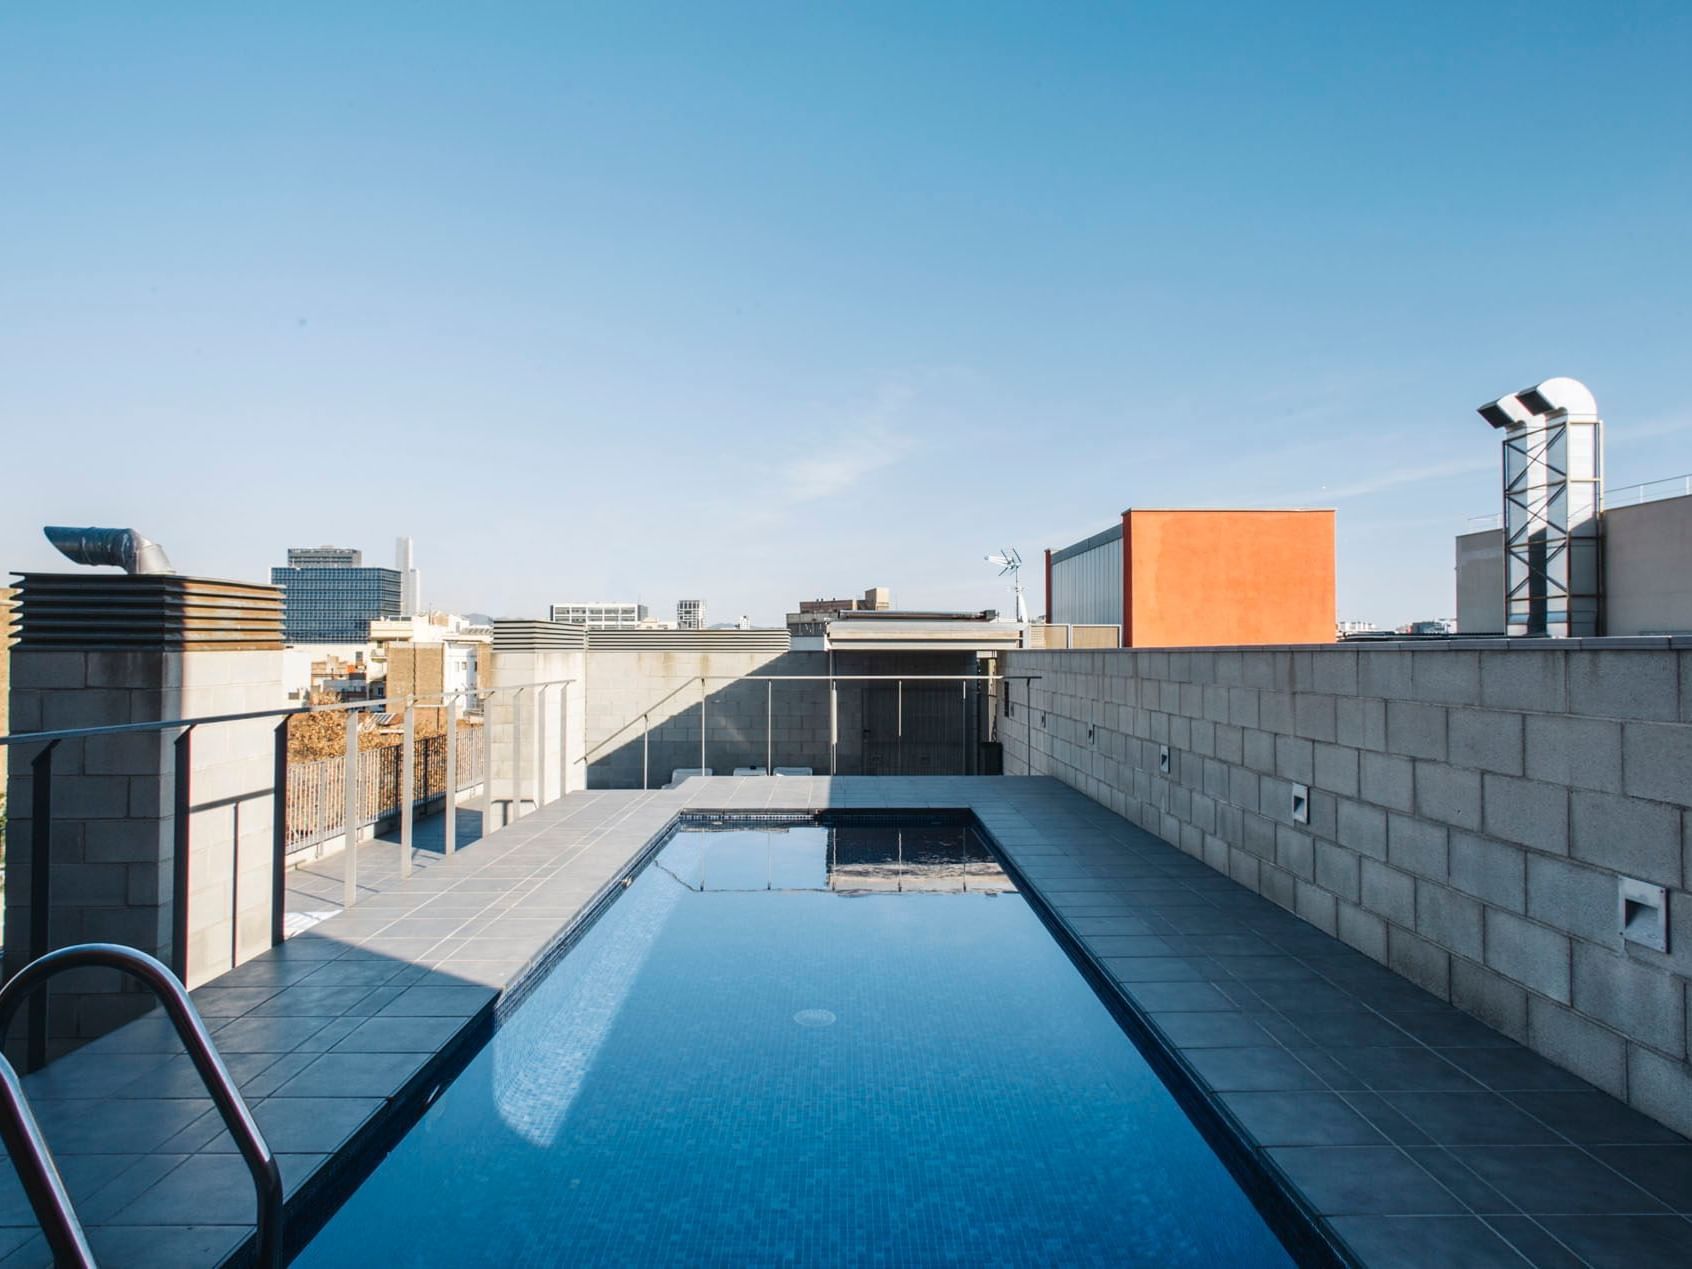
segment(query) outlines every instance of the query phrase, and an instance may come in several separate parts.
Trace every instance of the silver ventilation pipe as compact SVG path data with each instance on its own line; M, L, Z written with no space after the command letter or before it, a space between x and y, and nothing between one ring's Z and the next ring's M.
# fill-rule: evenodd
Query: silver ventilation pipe
M174 571L162 547L131 529L88 527L45 526L43 531L47 538L59 552L75 563L83 565L122 567L127 574L170 574Z
M1592 392L1578 380L1557 376L1479 407L1478 413L1502 434L1506 633L1512 636L1592 637L1603 633L1604 615L1601 541L1603 428Z

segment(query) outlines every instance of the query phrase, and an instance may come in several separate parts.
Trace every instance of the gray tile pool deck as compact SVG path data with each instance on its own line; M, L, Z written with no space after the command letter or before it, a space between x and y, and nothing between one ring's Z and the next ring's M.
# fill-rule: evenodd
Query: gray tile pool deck
M680 810L967 807L974 811L1029 883L1229 1124L1352 1258L1369 1266L1683 1266L1692 1262L1692 1145L1056 781L1028 777L820 778L692 779L674 791L575 793L448 857L419 848L412 877L398 877L398 847L372 842L358 851L362 901L195 992L196 999L282 1164L290 1200L308 1194L402 1095L413 1099L437 1080L442 1050L466 1028L486 1027L497 999ZM251 1232L252 1186L180 1049L159 1017L148 1016L53 1064L25 1082L103 1264L216 1265L243 1246ZM9 1170L0 1187L0 1265L47 1263L31 1214ZM330 912L339 905L341 859L331 858L294 877L291 908Z

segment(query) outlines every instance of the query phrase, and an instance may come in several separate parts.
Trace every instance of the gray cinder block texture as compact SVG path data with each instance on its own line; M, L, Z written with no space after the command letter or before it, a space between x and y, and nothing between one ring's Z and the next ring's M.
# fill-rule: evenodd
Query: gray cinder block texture
M1685 1063L1666 1058L1640 1045L1629 1045L1627 1057L1627 1082L1628 1100L1638 1109L1684 1135L1692 1136L1692 1072Z
M1480 658L1478 653L1464 651L1431 650L1412 654L1412 680L1416 697L1419 701L1461 705L1476 703L1480 697Z
M1506 976L1556 1001L1568 1004L1571 992L1570 939L1550 928L1498 909L1486 909L1485 914L1486 964Z
M1675 1059L1682 1059L1686 1056L1685 993L1681 981L1630 961L1624 956L1577 940L1573 945L1573 1007L1583 1015L1607 1024L1636 1041Z
M1484 909L1478 901L1455 890L1420 880L1417 884L1417 930L1430 942L1466 957L1478 960L1483 956L1482 922Z
M1519 776L1524 772L1524 717L1518 712L1457 708L1448 714L1448 738L1449 760L1456 767L1484 770Z
M1481 776L1479 772L1434 762L1418 761L1414 769L1415 797L1414 810L1419 817L1464 829L1479 830L1482 822L1481 797Z
M1390 647L1106 654L1012 653L1006 669L1047 675L1035 688L1036 706L1051 716L1051 733L1035 732L1034 770L1050 773L1132 816L1233 878L1666 1124L1684 1124L1692 1115L1687 1063L1692 936L1692 651L1650 647L1501 642L1496 647ZM1666 953L1620 942L1616 892L1624 876L1669 888L1670 947ZM1156 737L1184 734L1193 748L1191 777L1174 776L1186 798L1155 791L1130 756ZM1129 711L1105 745L1085 745L1085 727L1114 674L1125 696L1157 703L1155 717ZM1311 822L1294 826L1283 803L1293 781L1310 786ZM1007 770L1024 770L1022 736L1003 726ZM1084 758L1061 751L1052 734L1074 736Z
M1567 709L1566 672L1567 652L1511 649L1481 653L1481 691L1479 703L1486 708L1525 711L1561 712Z
M1617 721L1552 714L1528 714L1523 716L1525 770L1518 773L1535 780L1618 793L1622 790L1622 725Z
M1483 777L1483 825L1489 835L1553 853L1566 854L1568 850L1568 791L1563 786L1489 774Z
M1473 960L1454 956L1451 966L1451 1002L1502 1033L1522 1043L1528 1043L1528 994L1525 989Z
M1388 701L1387 706L1387 741L1389 753L1407 757L1443 760L1447 757L1447 710L1440 706L1414 702Z
M1363 907L1401 926L1413 929L1415 922L1415 880L1412 876L1370 859L1362 859L1360 863L1360 882Z
M1679 687L1678 662L1676 652L1638 650L1624 658L1611 653L1577 651L1569 654L1568 678L1571 713L1581 716L1670 721L1679 720Z
M1389 753L1377 754L1364 752L1360 756L1360 793L1365 801L1407 813L1413 809L1414 797L1413 764L1409 758Z
M1624 790L1631 796L1692 807L1692 741L1692 726L1677 724L1627 723L1623 729Z
M1520 847L1464 832L1452 831L1449 846L1449 876L1454 887L1491 905L1516 912L1526 911L1526 852Z
M1682 869L1682 813L1666 804L1575 789L1570 796L1570 853L1575 859L1670 887L1680 885Z
M1628 1094L1627 1063L1627 1041L1619 1033L1539 995L1528 996L1528 1044L1538 1052L1614 1096L1625 1099Z

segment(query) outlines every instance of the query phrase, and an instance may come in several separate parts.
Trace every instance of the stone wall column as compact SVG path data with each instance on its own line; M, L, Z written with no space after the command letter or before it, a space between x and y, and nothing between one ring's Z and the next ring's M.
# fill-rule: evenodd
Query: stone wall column
M497 691L486 703L484 715L492 771L495 827L509 821L515 767L518 761L513 742L520 743L523 809L533 810L538 796L542 803L585 787L585 631L543 622L499 622L478 686ZM523 690L518 699L514 687L571 678L570 684Z
M90 574L26 574L22 580L19 643L13 653L10 710L15 733L98 727L285 708L280 645L280 595L274 588L177 577ZM48 949L99 940L137 947L179 970L175 931L177 728L61 740L53 752ZM187 980L194 987L269 946L274 828L272 791L276 718L195 726L190 743ZM8 746L8 883L5 896L5 966L13 973L29 961L32 939L30 846L34 825L32 764L44 745L25 742ZM144 1013L153 1000L135 985L102 970L55 979L49 1014L49 1055L61 1054ZM23 1043L20 1023L11 1052Z

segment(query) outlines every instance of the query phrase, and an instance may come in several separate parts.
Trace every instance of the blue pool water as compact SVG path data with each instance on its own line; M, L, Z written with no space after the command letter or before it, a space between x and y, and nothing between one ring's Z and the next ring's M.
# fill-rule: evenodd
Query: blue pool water
M1068 958L969 829L807 826L678 832L309 1245L299 1265L1013 1264L1289 1265L1285 1251Z

